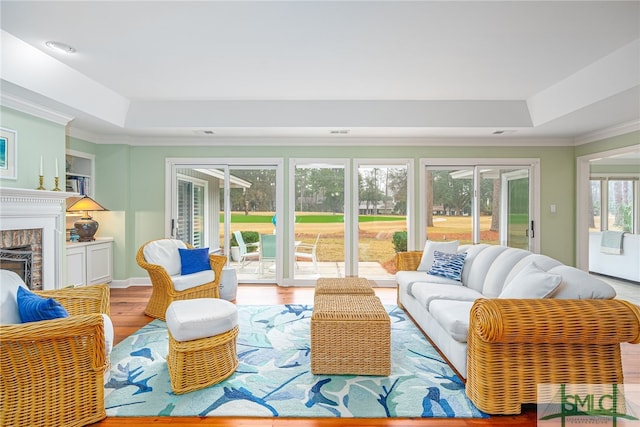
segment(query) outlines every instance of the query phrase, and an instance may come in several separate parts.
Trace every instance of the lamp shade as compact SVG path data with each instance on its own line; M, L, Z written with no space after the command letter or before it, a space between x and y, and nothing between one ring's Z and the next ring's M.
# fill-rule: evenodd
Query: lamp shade
M84 196L67 208L67 212L78 212L85 211L83 212L92 211L106 211L108 210L91 198L87 196Z
M87 196L84 196L67 208L67 212L84 212L82 218L75 222L74 226L79 237L79 242L86 242L95 240L94 236L100 224L89 215L89 211L106 211L108 210L94 200Z

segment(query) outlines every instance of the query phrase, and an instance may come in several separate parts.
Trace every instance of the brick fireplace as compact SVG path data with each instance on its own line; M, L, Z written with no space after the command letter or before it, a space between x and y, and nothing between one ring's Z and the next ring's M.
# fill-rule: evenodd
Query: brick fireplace
M65 218L65 201L68 196L65 192L42 191L25 189L0 187L0 251L2 259L2 268L17 271L25 280L32 289L54 289L62 287L64 270Z
M4 269L16 272L30 289L41 290L42 278L42 229L22 229L20 230L0 230L0 269Z

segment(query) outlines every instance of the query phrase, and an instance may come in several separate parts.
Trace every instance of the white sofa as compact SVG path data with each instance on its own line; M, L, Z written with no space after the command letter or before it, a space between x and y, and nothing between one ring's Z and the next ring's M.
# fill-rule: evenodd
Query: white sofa
M622 254L603 253L601 250L602 232L589 232L589 271L596 273L637 282L640 282L640 234L636 234L624 233L622 240Z
M602 307L591 301L607 301L606 307L611 306L613 318L630 310L629 327L632 331L611 345L606 351L619 352L619 342L640 340L639 310L631 304L620 300L612 300L616 295L614 289L603 281L581 270L565 265L547 256L504 246L482 244L451 247L451 243L427 242L424 252L406 252L397 254L398 303L413 319L462 377L467 379L467 394L481 410L491 413L520 413L520 403L535 403L535 381L564 380L564 372L572 370L570 357L558 365L559 377L545 376L541 380L536 372L526 379L525 392L515 392L513 399L503 399L506 406L494 406L494 401L501 400L495 393L488 403L480 401L486 396L496 392L490 384L496 375L505 376L512 369L527 369L526 365L535 365L537 356L521 355L524 359L509 361L513 354L531 345L537 348L549 347L548 351L553 352L557 336L567 334L561 341L583 340L571 350L577 355L578 347L593 336L593 345L599 345L598 331L604 328L604 335L617 333L606 322ZM450 252L467 253L459 281L427 274L433 251L442 249ZM474 354L468 343L474 333L477 339L500 347L496 357L502 365L491 369L488 354ZM578 319L574 324L563 324L555 319L565 317L569 318L572 309L577 313ZM520 322L521 309L525 325L515 327L516 331L508 336L509 322ZM605 382L611 379L582 377L587 382ZM496 302L487 315L485 301ZM622 372L619 354L615 370L619 370L619 380ZM594 351L592 347L583 349L588 354ZM515 388L502 385L495 386L500 389ZM422 271L417 270L420 260L423 264ZM515 303L516 311L509 313ZM550 313L542 313L548 306ZM484 370L481 374L470 370ZM621 319L619 328L625 327ZM541 363L549 359L548 353ZM584 322L579 319L584 314Z
M398 271L396 275L399 303L406 310L446 357L462 377L466 378L467 335L469 326L469 316L474 300L481 298L497 298L508 283L528 264L533 262L542 270L561 275L563 281L552 297L557 298L614 298L616 294L614 289L603 281L575 268L564 265L560 262L547 256L519 249L496 245L480 244L459 246L457 253L467 252L460 282L429 274L425 271ZM438 251L438 242L428 242L426 246Z

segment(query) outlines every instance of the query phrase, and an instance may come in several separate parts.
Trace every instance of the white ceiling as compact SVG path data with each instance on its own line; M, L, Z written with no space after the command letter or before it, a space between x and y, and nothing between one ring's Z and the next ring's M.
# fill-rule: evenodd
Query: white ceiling
M204 1L1 1L0 5L2 36L2 102L8 106L31 104L72 118L69 132L85 133L105 141L138 141L178 137L183 141L230 137L323 137L355 138L386 137L496 137L493 132L504 129L506 138L550 138L576 140L601 130L640 122L640 1L512 1ZM66 43L78 50L74 55L55 53L44 45L49 39Z

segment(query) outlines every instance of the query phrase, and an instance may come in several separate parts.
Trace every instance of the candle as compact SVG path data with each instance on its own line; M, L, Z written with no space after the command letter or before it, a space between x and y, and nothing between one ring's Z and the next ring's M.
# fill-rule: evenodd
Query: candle
M40 162L40 171L39 175L42 176L43 176L43 158L41 155Z
M55 164L55 177L57 178L59 177L58 166L58 160L56 157Z

